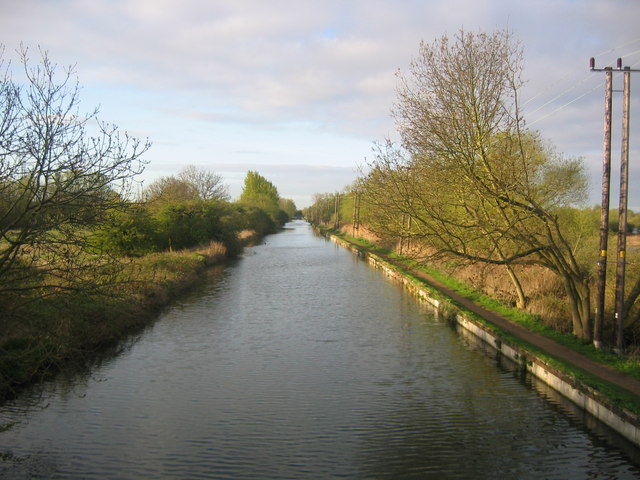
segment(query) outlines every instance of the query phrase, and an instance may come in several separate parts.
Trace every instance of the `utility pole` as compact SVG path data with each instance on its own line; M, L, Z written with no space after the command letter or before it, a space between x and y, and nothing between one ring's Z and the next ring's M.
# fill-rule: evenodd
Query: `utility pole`
M614 350L619 354L623 353L624 340L624 298L626 255L626 244L628 192L629 131L630 117L630 73L640 71L622 66L622 59L618 58L616 70L624 73L622 139L620 174L619 221L618 231L615 306L614 315L616 327L616 337ZM609 119L609 131L607 140L607 107L609 116L611 115L611 108L605 105L605 163L609 157L609 166L603 166L603 201L601 217L601 232L600 245L601 249L598 272L598 293L596 317L596 326L594 330L594 345L598 340L601 346L601 334L602 320L604 313L604 292L606 281L606 255L608 227L609 191L609 170L605 174L605 169L610 170L610 117ZM602 69L595 69L595 59L590 58L590 67L592 71L607 71L607 88L611 89L609 77L613 69L609 67ZM606 206L605 203L605 189L606 191ZM605 207L607 211L605 216Z
M599 71L605 71L605 104L604 127L604 149L602 183L602 194L600 224L600 243L599 241L600 254L598 262L597 281L597 291L595 315L594 330L594 346L599 349L603 347L602 338L602 326L604 322L606 277L607 269L608 234L609 219L610 187L611 143L612 103L612 67L607 67ZM595 72L595 60L591 57L590 64L591 70Z
M360 203L360 196L359 192L357 188L355 188L352 193L353 197L353 204L352 227L352 236L356 237L359 230L359 225Z
M623 107L620 183L619 218L617 253L616 286L615 299L615 315L617 323L616 345L615 349L618 354L622 354L623 348L624 310L624 297L626 254L626 247L628 192L629 135L630 87L630 67L625 67L624 72ZM617 64L621 69L621 58Z

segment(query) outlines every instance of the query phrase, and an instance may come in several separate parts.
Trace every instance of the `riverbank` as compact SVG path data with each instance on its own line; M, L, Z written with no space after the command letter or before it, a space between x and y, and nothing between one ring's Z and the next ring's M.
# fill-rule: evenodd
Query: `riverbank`
M18 314L3 318L3 329L0 339L0 401L10 398L26 386L56 374L64 369L90 363L100 352L118 345L124 339L148 326L158 315L160 311L200 283L208 276L217 273L231 258L225 246L217 241L198 248L154 253L137 258L125 257L118 260L117 273L109 284L88 291L64 291L36 298ZM262 238L254 232L243 232L239 237L243 247L255 244Z
M400 257L383 252L336 231L321 230L334 241L364 257L369 263L403 284L414 293L432 304L458 325L478 336L502 355L506 356L520 365L522 369L539 378L583 409L636 444L640 446L640 380L595 360L573 349L477 304L463 295L444 285L432 276L416 268Z

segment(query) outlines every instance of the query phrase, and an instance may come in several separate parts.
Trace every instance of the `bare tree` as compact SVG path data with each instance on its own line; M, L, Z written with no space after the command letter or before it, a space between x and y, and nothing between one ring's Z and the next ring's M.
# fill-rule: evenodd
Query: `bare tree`
M194 166L188 166L181 171L177 176L167 176L161 177L150 184L145 190L145 200L151 204L160 204L170 202L211 201L214 200L229 201L228 187L224 184L221 176L210 171L198 169Z
M168 203L179 203L201 201L198 192L194 185L182 179L172 176L165 176L157 179L147 186L144 192L144 196L145 200L149 206L155 207Z
M150 147L149 142L136 139L97 119L97 109L85 114L79 112L80 89L73 67L61 69L51 61L47 53L40 50L39 62L32 64L27 48L18 50L19 63L23 69L25 81L14 81L8 68L4 70L0 83L0 296L35 288L42 289L43 283L60 288L74 288L86 279L85 273L105 261L92 248L90 227L100 222L106 212L126 205L134 177L144 169L143 153ZM3 49L0 53L0 63L4 57Z
M178 179L190 184L196 191L200 199L204 201L215 200L229 200L228 188L223 182L223 177L211 171L200 169L192 165L184 168L178 175Z

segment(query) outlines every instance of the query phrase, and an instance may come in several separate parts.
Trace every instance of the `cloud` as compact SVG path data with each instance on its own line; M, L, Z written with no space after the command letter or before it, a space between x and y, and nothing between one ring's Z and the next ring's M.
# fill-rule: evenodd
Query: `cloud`
M389 112L395 97L395 71L406 69L421 40L430 41L445 34L452 36L462 27L468 30L510 28L522 43L525 53L524 78L529 81L523 92L528 122L570 156L585 156L590 169L597 171L602 133L602 76L588 71L588 58L595 55L599 64L612 64L619 55L631 65L640 61L640 38L635 20L640 12L637 0L586 0L579 2L571 0L405 0L399 3L380 0L267 1L151 0L23 0L17 3L1 0L3 41L12 50L22 41L31 46L42 45L59 64L76 64L85 96L102 105L106 119L149 134L155 146L150 153L161 163L173 158L238 157L234 143L247 144L248 150L265 152L264 162L274 164L286 149L323 162L300 147L295 135L304 137L311 149L326 148L325 158L353 166L369 153L371 142L395 135ZM362 149L343 149L346 136ZM639 122L632 123L632 139L640 138ZM639 150L635 139L631 156ZM255 141L262 141L264 148L256 148ZM632 118L640 114L635 105Z

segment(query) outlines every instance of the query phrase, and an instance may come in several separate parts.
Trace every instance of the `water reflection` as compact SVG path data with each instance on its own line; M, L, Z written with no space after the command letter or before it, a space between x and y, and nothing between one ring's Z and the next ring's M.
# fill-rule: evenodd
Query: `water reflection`
M639 473L632 456L607 442L605 437L590 433L580 419L529 380L523 380L491 352L485 353L435 317L432 311L342 248L313 235L306 224L296 223L287 231L271 237L175 308L170 309L127 350L74 382L49 384L45 400L26 396L1 410L2 422L19 421L14 427L0 434L1 474L6 478L213 478L217 479L348 478L635 478Z

